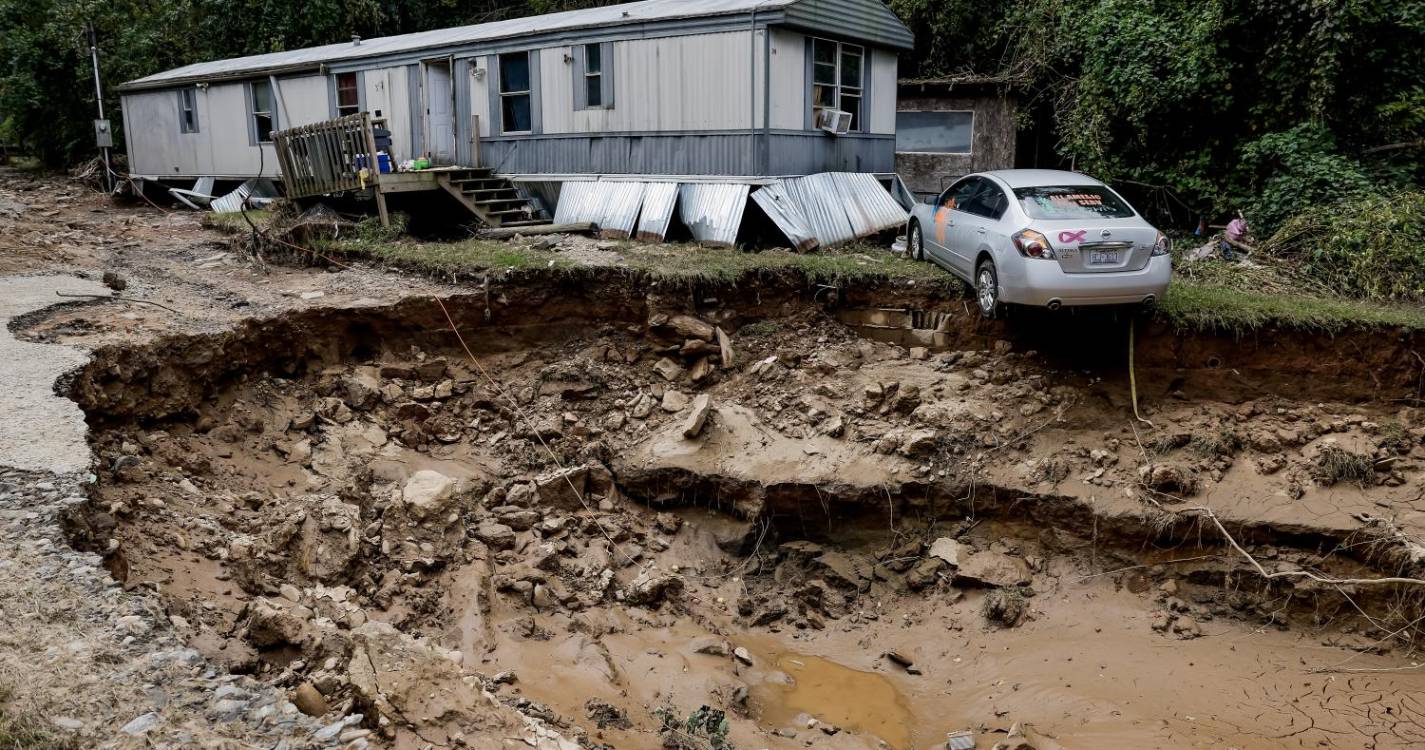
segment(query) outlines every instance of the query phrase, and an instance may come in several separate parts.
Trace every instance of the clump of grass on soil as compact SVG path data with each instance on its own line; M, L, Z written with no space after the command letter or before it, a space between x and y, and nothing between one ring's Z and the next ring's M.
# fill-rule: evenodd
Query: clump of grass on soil
M63 737L57 734L39 718L32 715L17 712L11 701L13 694L11 690L0 686L0 750L76 750L79 746L73 738Z
M1313 468L1313 473L1318 482L1325 486L1331 486L1341 482L1351 482L1363 487L1374 483L1375 476L1374 465L1370 458L1334 445L1327 445L1320 451Z

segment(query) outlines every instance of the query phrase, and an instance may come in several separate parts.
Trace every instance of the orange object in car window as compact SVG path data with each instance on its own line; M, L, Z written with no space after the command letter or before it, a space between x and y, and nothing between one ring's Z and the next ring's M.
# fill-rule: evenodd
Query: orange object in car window
M949 222L950 211L953 207L955 202L952 197L946 204L937 209L934 218L937 244L946 245L946 233Z

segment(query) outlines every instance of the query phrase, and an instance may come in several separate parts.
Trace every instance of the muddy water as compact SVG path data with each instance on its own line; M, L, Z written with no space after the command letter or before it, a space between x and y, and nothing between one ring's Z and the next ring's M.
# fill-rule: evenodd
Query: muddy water
M805 716L813 716L819 721L859 733L873 735L897 750L917 747L912 714L903 697L891 682L879 674L855 670L824 658L796 653L784 653L774 657L773 662L780 671L752 689L752 695L762 708L761 722L768 727L805 726Z

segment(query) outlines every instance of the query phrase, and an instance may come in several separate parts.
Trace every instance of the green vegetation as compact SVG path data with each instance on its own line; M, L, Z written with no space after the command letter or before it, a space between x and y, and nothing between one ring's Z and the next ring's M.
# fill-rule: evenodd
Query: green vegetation
M607 258L597 257L577 263L566 255L537 250L519 243L475 239L457 242L373 241L354 239L322 244L323 253L368 258L404 267L439 273L552 269L572 274L589 267L608 266L667 281L734 283L745 278L789 271L799 272L812 283L867 282L901 280L955 288L961 283L929 264L917 263L878 248L854 245L806 254L779 251L747 252L733 248L708 247L691 244L647 244L624 242L607 252Z
M1263 248L1265 253L1299 266L1302 274L1337 292L1374 300L1425 301L1425 192L1415 190L1396 194L1367 196L1317 211L1302 213L1289 220Z
M1417 306L1393 305L1356 300L1322 297L1299 293L1265 293L1232 287L1204 285L1190 280L1176 279L1159 305L1158 314L1166 321L1183 330L1245 333L1270 326L1332 332L1355 328L1402 327L1413 330L1425 330L1425 310Z
M245 218L243 212L218 214L207 212L200 215L200 221L204 226L222 231L237 232L245 232L250 230L249 220L260 230L267 228L273 220L273 212L265 210L248 209Z
M1021 124L1036 127L1050 122L1053 133L1037 142L1057 145L1037 155L1039 165L1066 164L1139 193L1138 203L1148 206L1146 191L1164 187L1189 207L1187 220L1177 203L1177 224L1196 223L1198 211L1220 219L1242 209L1260 237L1269 236L1292 215L1336 207L1359 195L1396 192L1425 178L1425 94L1416 53L1425 41L1425 13L1417 0L1360 0L1347 2L1280 0L889 0L891 7L917 31L915 53L901 63L902 76L979 78L999 82L1018 96Z

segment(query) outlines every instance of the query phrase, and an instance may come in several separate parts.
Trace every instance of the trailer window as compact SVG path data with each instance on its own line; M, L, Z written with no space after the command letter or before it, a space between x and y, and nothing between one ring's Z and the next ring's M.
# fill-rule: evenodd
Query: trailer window
M585 49L585 68L584 77L585 93L587 106L593 108L602 106L602 65L601 44L586 44Z
M199 123L196 102L196 88L189 87L179 90L180 133L199 133Z
M254 81L250 85L251 132L256 143L268 143L272 141L271 134L275 127L275 121L272 104L272 94L269 82L265 81Z
M501 109L501 132L506 133L526 133L532 130L531 83L529 53L524 52L499 54L499 86Z
M359 113L360 109L359 83L357 73L352 72L337 74L336 78L337 86L337 115L340 117Z
M865 49L861 46L820 39L812 39L811 115L812 123L816 123L819 112L823 110L836 110L851 113L850 131L859 131L863 129L864 67Z

